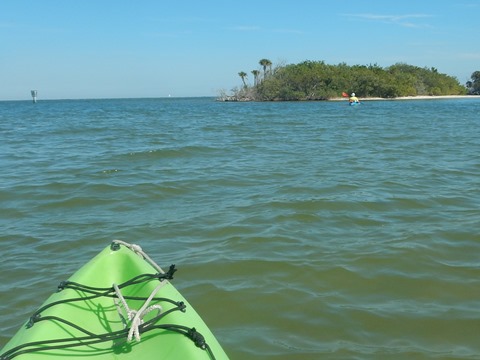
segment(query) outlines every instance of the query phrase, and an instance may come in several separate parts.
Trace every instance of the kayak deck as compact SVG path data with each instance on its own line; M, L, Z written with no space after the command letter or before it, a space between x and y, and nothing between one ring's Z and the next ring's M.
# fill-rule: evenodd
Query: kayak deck
M103 359L227 359L227 356L210 330L197 313L169 281L176 270L174 265L166 272L159 268L139 247L115 240L110 247L106 248L80 269L67 281L61 283L58 288L5 346L0 353L0 360L18 359L49 359L53 358Z

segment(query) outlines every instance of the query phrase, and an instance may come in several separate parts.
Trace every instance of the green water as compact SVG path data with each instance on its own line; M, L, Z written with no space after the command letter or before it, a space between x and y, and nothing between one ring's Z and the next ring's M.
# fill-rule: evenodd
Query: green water
M3 256L0 265L0 348L58 284L116 238L141 245L162 267L175 263L179 269L173 282L203 317L232 359L480 359L480 99L371 101L353 109L340 102L278 103L219 103L210 98L156 99L0 102L0 238Z

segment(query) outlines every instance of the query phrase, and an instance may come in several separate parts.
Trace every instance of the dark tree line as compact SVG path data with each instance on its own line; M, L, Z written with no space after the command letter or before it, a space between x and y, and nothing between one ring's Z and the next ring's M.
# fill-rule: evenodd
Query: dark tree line
M471 80L466 83L467 89L468 89L468 93L474 95L480 95L480 71L474 71L471 76Z
M439 73L436 68L426 68L400 63L384 68L377 65L355 65L351 66L344 63L336 65L330 65L322 61L305 61L301 63L278 66L272 69L272 63L267 59L261 59L260 64L263 68L263 72L252 70L255 77L254 85L246 85L245 80L246 73L240 72L244 87L233 89L233 99L238 100L273 101L325 100L341 96L342 92L354 92L360 97L370 97L393 98L403 96L436 95L463 95L480 91L480 72L472 73L472 81L467 83L467 87L461 85L456 78L445 74Z

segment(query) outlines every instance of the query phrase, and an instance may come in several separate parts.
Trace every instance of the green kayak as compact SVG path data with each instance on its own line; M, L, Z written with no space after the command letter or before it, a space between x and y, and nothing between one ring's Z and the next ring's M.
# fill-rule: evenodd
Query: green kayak
M229 359L208 327L186 300L169 281L176 270L174 264L165 272L143 252L140 247L120 241L114 241L67 280L60 284L57 291L36 311L0 352L0 360L7 360L15 358L20 360L63 359L170 359Z

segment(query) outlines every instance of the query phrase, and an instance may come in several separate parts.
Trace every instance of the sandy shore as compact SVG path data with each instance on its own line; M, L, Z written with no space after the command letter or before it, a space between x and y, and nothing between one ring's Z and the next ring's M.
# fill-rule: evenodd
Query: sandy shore
M411 96L391 98L379 98L375 97L369 98L360 98L360 101L376 101L407 100L425 100L448 99L460 99L475 98L480 99L480 95L446 95L442 96ZM349 99L345 97L335 98L329 99L329 101L345 101Z

